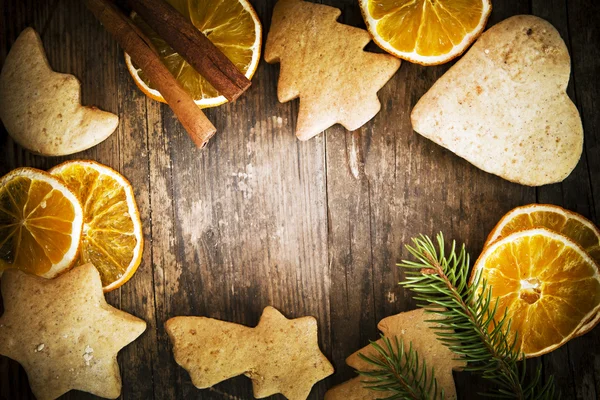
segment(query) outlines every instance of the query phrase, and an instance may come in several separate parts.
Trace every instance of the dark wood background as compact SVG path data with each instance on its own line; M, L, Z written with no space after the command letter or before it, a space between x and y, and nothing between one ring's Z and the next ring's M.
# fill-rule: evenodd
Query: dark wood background
M124 399L252 399L250 380L240 376L202 392L193 386L186 372L175 364L163 322L177 315L202 315L255 326L264 307L271 304L290 317L312 315L318 319L320 346L336 368L335 374L315 386L310 399L321 399L328 388L355 375L343 359L377 337L377 322L388 315L415 308L409 294L396 285L403 275L394 264L407 255L403 247L414 235L444 232L447 238L466 243L472 256L477 256L489 231L503 214L515 206L536 202L558 204L600 222L600 49L600 7L595 0L496 0L488 26L516 14L535 14L552 22L563 36L572 56L572 74L568 92L581 112L585 133L585 148L577 168L563 183L537 188L524 187L487 174L412 131L409 116L413 104L451 66L425 67L404 62L392 80L379 93L383 110L357 132L348 132L338 125L305 143L294 137L298 101L280 104L275 94L279 67L261 62L249 91L238 102L205 111L219 131L205 150L196 150L169 108L145 97L136 87L125 68L122 50L78 0L0 0L0 61L4 60L12 43L24 28L31 25L40 33L53 69L73 74L81 80L83 102L116 113L121 118L117 132L99 146L71 157L48 158L31 154L15 144L2 128L0 135L0 175L16 167L29 166L46 169L72 157L97 160L122 172L132 183L141 212L146 242L142 265L128 284L106 296L110 303L149 322L147 331L119 354ZM600 399L600 327L592 332L531 363L542 363L546 374L554 374L564 399ZM0 399L32 398L24 371L16 362L0 356ZM343 9L342 22L364 27L357 0L328 0L323 2ZM474 398L482 386L464 373L455 374L460 398ZM275 1L253 0L267 35ZM70 392L65 398L91 398L86 393Z

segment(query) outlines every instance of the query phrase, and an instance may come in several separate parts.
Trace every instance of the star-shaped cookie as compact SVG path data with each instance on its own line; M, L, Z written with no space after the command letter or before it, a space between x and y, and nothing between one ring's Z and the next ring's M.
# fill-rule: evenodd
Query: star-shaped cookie
M409 312L405 312L382 319L378 324L378 328L384 336L391 339L395 337L404 342L406 349L412 342L412 347L417 351L420 359L426 362L429 367L434 367L438 388L443 389L446 399L457 399L455 384L452 373L452 369L462 369L467 363L456 359L455 355L437 339L435 332L432 328L436 323L427 321L441 318L436 314L425 314L425 309L418 309ZM325 394L325 400L373 400L393 396L393 392L380 392L367 389L361 382L367 379L359 376L332 388ZM373 370L373 366L359 357L359 353L371 357L377 357L378 352L370 345L350 355L345 362L355 370L364 371ZM377 343L383 345L381 338Z
M0 320L0 353L19 362L26 370L31 388L38 400L54 399L73 389L85 391L106 398L117 398L121 393L121 379L116 357L119 350L136 339L146 329L146 322L109 305L105 301L99 273L92 264L84 264L53 280L42 278L13 269L5 271L2 277L1 287L5 310Z
M317 323L313 317L305 317L289 320L273 307L266 307L257 326L253 328L209 318L201 317L176 317L166 321L166 329L173 344L175 361L188 371L195 386L199 388L208 388L224 380L243 374L252 380L255 398L262 398L279 393L291 400L307 399L313 385L333 373L333 367L318 348Z

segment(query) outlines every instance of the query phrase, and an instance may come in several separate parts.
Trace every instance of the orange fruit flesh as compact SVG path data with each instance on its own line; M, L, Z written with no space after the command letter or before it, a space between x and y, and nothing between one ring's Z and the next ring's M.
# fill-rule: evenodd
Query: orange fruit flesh
M228 57L239 70L245 73L251 65L253 60L253 48L256 37L248 32L255 33L255 23L252 17L238 1L218 1L166 0L172 5L210 39L212 43ZM161 59L168 69L194 100L215 98L220 95L214 87L163 40L138 16L134 15L133 19L135 23L150 40L157 50ZM143 70L139 70L138 75L149 87L155 89ZM140 68L133 64L135 68Z
M530 213L525 213L517 215L510 220L501 230L500 237L503 237L517 231L538 227L545 227L560 233L572 239L586 250L594 260L600 263L600 246L597 235L592 229L573 218L568 218L565 216L554 212L544 211L535 211Z
M476 29L483 13L483 4L481 0L376 0L368 2L369 12L373 18L379 20L377 27L377 32L380 37L401 52L410 53L414 51L423 56L438 56L450 53L454 46L460 44L466 35Z
M580 253L560 241L541 236L525 236L497 248L485 261L486 268L483 269L482 276L492 288L492 296L499 299L499 305L496 315L499 320L506 310L512 321L510 337L514 338L518 330L516 346L527 354L535 354L560 342L577 330L584 318L600 304L600 284L598 280L596 266L582 258Z
M60 177L70 189L74 191L83 204L84 224L80 257L80 264L92 262L100 272L103 286L106 286L122 277L132 261L132 256L138 240L134 234L134 226L129 212L125 190L118 182L111 177L100 173L95 169L73 164L55 174Z
M75 210L72 204L60 191L56 190L46 182L20 176L10 180L0 191L0 257L0 269L15 268L34 274L41 275L49 271L53 264L59 263L71 247L72 239L72 223L75 218Z

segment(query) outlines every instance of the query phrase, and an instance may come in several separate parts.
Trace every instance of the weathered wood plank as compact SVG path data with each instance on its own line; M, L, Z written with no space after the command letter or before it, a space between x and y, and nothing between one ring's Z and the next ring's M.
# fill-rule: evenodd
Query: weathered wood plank
M329 255L331 282L330 312L331 328L332 361L336 369L333 382L338 383L352 376L353 372L345 363L345 358L355 350L360 348L377 335L374 299L374 291L379 290L373 283L373 255L371 241L371 223L369 216L372 205L369 198L370 182L365 173L364 148L370 144L362 134L372 126L368 124L355 132L348 132L339 125L329 128L317 138L325 137L326 143L328 231ZM350 1L320 1L324 4L335 6L342 10L340 22L355 26L363 23L357 6Z
M582 0L575 2L567 2L568 27L570 40L575 97L582 117L585 135L584 150L588 164L588 171L591 187L591 199L582 199L581 203L593 205L586 214L594 219L596 223L600 223L600 135L598 131L600 124L600 116L598 112L598 95L600 84L597 78L600 62L598 56L600 52L598 44L600 33L600 28L597 23L600 12L600 7L598 3L590 0Z
M52 45L46 34L48 25L54 15L53 11L57 5L57 1L46 2L40 6L34 0L8 4L6 2L2 3L0 19L2 27L2 34L0 42L0 55L2 64L12 44L22 30L29 26L34 28L41 34L45 48ZM21 366L17 363L4 357L0 357L0 397L8 399L29 399L33 397L29 388L27 377ZM15 144L2 126L0 130L0 141L3 155L0 159L0 174L2 175L17 166L37 166L45 169L50 163L42 157L32 155ZM55 62L55 54L48 53L48 58L51 63Z
M321 344L329 337L327 318L329 286L327 268L327 244L325 192L324 143L322 139L300 144L293 134L297 104L278 104L276 96L277 67L261 63L250 89L235 103L206 111L219 131L203 151L193 148L172 115L164 115L165 130L171 134L174 151L172 155L173 169L174 222L177 238L176 252L177 262L183 266L175 279L176 285L169 294L169 317L177 315L203 315L255 326L264 306L273 305L289 317L312 315L319 320ZM243 378L217 386L213 392L200 392L192 386L186 373L180 369L182 397L223 398L224 394L244 398L251 392L249 380ZM258 14L267 30L274 2L255 2ZM322 397L324 386L320 383L315 391L317 397Z
M577 174L573 180L567 180L569 186L563 185L563 196L568 207L592 219L596 224L600 224L600 122L598 96L600 86L597 77L600 67L598 42L600 37L598 22L600 8L597 2L582 0L577 2L567 1L567 25L570 42L575 99L582 117L585 137L583 162L587 161L587 168L578 166ZM600 394L600 366L598 353L589 350L600 348L600 330L597 328L577 340L577 347L569 346L570 356L570 369L572 370L576 388L577 398L598 398Z
M404 62L397 74L379 94L383 106L381 112L358 132L350 133L336 126L327 131L327 172L331 270L332 276L331 313L333 360L339 370L333 381L338 382L354 375L350 368L343 366L344 358L377 337L376 323L385 316L416 307L408 293L403 293L396 284L403 277L394 264L408 254L402 247L420 233L432 235L442 230L448 239L466 243L473 256L479 253L487 234L503 213L515 206L535 200L535 190L510 183L481 171L412 131L409 116L414 104L450 66L424 67ZM354 2L329 1L325 3L343 7L342 22L362 27L362 20ZM491 24L513 14L517 10L526 12L528 6L514 1L496 7ZM472 398L478 388L466 387L472 380L459 379L459 385L466 398ZM358 159L358 168L353 167L354 159Z
M157 331L153 262L153 244L152 199L149 154L161 150L150 149L150 135L156 133L152 126L156 120L161 121L158 108L149 106L146 96L138 90L125 67L121 51L117 50L112 56L114 65L118 66L117 89L118 108L120 120L117 136L119 147L118 159L114 165L130 182L133 188L140 213L145 241L142 262L133 278L119 289L121 308L147 321L147 328L144 334L136 341L122 350L119 356L123 385L122 394L123 398L154 398L154 375L158 361ZM88 13L88 20L91 25L96 25L94 29L103 30L98 22Z
M153 385L155 398L177 398L178 376L177 366L171 354L171 348L164 327L164 322L169 316L168 308L169 304L168 299L173 288L177 283L178 272L183 267L176 262L175 249L175 236L172 188L172 169L170 157L172 151L169 133L163 129L162 110L167 108L158 104L150 99L146 99L149 152L151 213L149 217L151 222L151 263L153 274L154 295L156 340L153 367Z
M195 149L168 107L147 99L137 90L124 67L121 51L78 2L59 0L12 2L1 0L0 31L0 62L23 27L34 26L42 35L51 65L58 71L72 73L82 80L83 101L119 114L122 122L117 132L101 145L73 157L44 158L22 150L0 128L0 174L20 165L47 168L69 158L92 158L120 170L133 184L144 223L146 246L141 267L130 282L108 296L110 302L148 321L148 331L119 355L124 385L123 398L251 399L251 383L246 377L235 378L203 392L193 387L186 372L175 364L163 322L175 315L203 315L255 326L264 305L274 305L290 318L310 314L318 318L320 344L337 369L334 376L318 384L310 398L321 398L327 387L354 375L344 362L345 357L377 336L376 323L385 316L415 307L413 300L396 285L403 275L394 264L408 254L402 247L412 236L443 231L447 238L466 243L472 255L478 254L490 229L504 213L515 206L538 201L564 205L595 220L600 206L600 148L597 111L598 29L598 6L587 0L573 2L526 0L497 1L489 25L515 14L532 12L553 22L571 47L574 80L568 91L582 112L586 137L584 156L574 173L563 183L536 190L516 185L483 172L412 131L409 116L413 105L449 66L426 67L405 63L379 94L383 109L373 120L355 133L336 126L309 142L298 142L294 136L298 101L280 105L276 98L277 67L262 62L249 92L235 103L206 111L219 130L205 151ZM597 329L542 359L547 372L555 375L565 398L596 399L600 385L600 367L592 350L599 347L600 335ZM0 357L0 398L32 398L24 371L15 362ZM330 0L322 2L342 8L342 22L364 27L355 0ZM477 398L476 391L488 386L463 373L456 375L460 398ZM267 34L274 2L253 1ZM65 398L92 398L75 391Z
M589 353L590 345L594 345L594 337L597 333L593 332L581 338L573 340L566 345L543 357L544 372L546 376L553 375L564 398L597 398L597 396L589 391L590 375L593 383L593 355ZM591 201L591 189L588 172L587 158L585 151L578 165L571 175L562 184L548 185L537 189L537 201L541 203L550 203L562 206L590 217ZM536 15L546 19L556 27L571 53L568 21L565 17L567 13L567 3L561 0L545 1L534 0L532 4L532 12ZM576 102L573 79L569 81L568 94Z

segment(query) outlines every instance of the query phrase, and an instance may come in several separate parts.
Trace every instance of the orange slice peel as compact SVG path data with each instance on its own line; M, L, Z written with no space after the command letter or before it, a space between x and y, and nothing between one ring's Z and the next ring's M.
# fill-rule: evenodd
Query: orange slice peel
M484 29L491 11L491 0L359 0L361 9L367 28L376 44L389 53L405 60L424 65L435 65L447 62L460 55L474 42Z
M518 207L506 213L489 234L485 244L487 246L497 240L511 233L521 230L542 227L558 232L570 238L582 246L596 262L600 264L600 230L591 221L577 213L565 209L559 206L548 204L532 204L524 206Z
M531 204L524 206L518 207L510 211L501 219L488 236L485 246L490 244L511 233L521 230L542 227L558 232L577 242L600 266L600 230L589 220L579 214L551 204ZM582 335L590 331L598 322L600 315L596 315L589 322L580 328L578 335Z
M52 278L72 267L76 262L80 247L80 239L82 234L83 214L82 207L75 194L60 181L46 172L32 168L17 168L0 179L0 274L6 269L15 268L47 278Z
M91 261L99 271L105 293L118 288L132 277L141 262L143 247L143 235L141 221L133 190L126 178L111 168L93 161L85 160L77 160L63 163L51 169L50 173L64 181L71 190L76 193L83 206L83 227L81 251L79 261L82 265Z
M598 265L582 247L568 237L545 228L533 228L512 233L496 241L484 249L474 266L471 277L472 282L479 275L489 286L493 296L499 302L495 319L501 319L505 312L511 320L509 339L516 339L516 347L528 357L534 357L553 351L577 335L584 326L589 325L594 326L598 321L598 313L600 309L600 274Z

